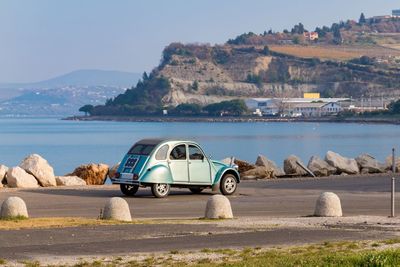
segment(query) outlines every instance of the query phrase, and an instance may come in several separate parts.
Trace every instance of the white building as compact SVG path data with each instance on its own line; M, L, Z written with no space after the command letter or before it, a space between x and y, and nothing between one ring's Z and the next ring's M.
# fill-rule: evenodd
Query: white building
M395 17L400 17L400 9L395 9L397 10L392 10L392 16Z
M327 103L319 102L315 102L311 103L294 103L292 107L292 114L301 114L301 116L308 117L319 117L324 116L335 115L342 111L343 109L339 103L331 102Z
M325 116L335 114L343 110L340 102L347 101L350 99L342 98L253 98L245 100L245 102L249 110L253 111L260 110L262 114L268 116L282 114L292 116L296 115L297 116L301 114L303 116Z

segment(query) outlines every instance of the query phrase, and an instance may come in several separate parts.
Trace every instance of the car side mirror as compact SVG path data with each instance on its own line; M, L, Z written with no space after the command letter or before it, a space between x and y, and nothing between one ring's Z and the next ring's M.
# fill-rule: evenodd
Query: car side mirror
M209 159L212 159L212 155L209 155Z

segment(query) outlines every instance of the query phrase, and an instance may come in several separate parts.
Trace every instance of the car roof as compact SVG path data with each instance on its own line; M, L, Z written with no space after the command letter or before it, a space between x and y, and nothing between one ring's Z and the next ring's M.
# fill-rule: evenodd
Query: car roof
M136 142L135 146L137 144L152 145L156 145L156 146L162 143L192 143L197 144L197 142L188 140L184 140L170 139L158 139L154 138L156 139L143 139L137 142Z

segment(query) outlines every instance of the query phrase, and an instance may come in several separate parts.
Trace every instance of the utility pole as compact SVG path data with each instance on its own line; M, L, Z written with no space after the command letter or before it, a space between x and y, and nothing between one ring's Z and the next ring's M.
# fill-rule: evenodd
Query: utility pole
M395 148L393 148L392 151L392 169L393 175L391 179L391 215L390 217L394 218L395 216L395 181L396 165L395 152Z

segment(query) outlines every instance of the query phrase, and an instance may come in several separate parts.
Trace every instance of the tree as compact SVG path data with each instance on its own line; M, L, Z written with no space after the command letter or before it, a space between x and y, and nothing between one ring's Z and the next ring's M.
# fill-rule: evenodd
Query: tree
M242 100L237 99L235 100L227 101L223 101L219 103L211 104L203 108L203 110L209 113L209 115L218 116L229 115L236 116L240 116L244 114L248 111L247 107L244 101Z
M194 104L185 103L179 105L172 110L172 113L174 113L178 115L199 115L201 112L201 106L197 104L193 103Z
M400 114L400 100L396 100L398 101L392 102L390 103L388 107L390 113L395 114Z
M359 20L359 24L361 24L362 25L366 23L366 19L364 13L361 13Z
M267 55L271 54L270 53L270 50L268 46L267 45L265 46L264 47L262 51L262 54Z
M79 109L80 112L84 112L86 117L89 113L90 115L93 110L94 106L89 104L90 105L85 105L80 108Z
M303 24L301 23L297 24L299 25L295 25L291 31L292 34L302 34L306 31Z
M191 86L193 90L197 91L199 87L199 84L197 80L195 80L192 85L193 86Z

